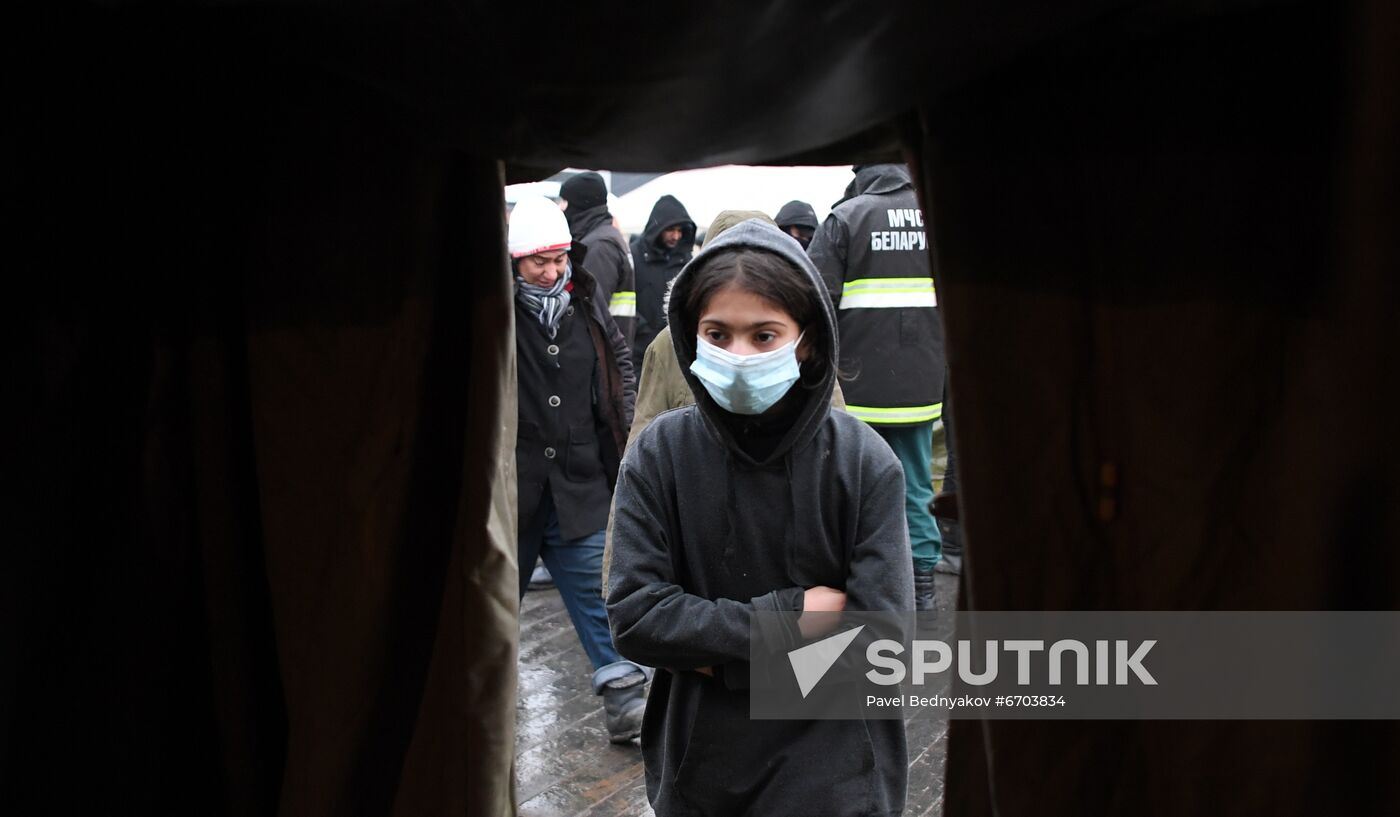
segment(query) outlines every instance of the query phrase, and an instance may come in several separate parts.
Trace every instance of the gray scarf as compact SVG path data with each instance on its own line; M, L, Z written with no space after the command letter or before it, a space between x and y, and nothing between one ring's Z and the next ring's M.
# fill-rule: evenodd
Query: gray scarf
M571 301L571 293L565 289L572 276L572 263L566 265L565 271L551 287L542 287L528 283L519 274L515 274L515 297L528 312L535 317L545 329L551 339L555 338L560 321Z

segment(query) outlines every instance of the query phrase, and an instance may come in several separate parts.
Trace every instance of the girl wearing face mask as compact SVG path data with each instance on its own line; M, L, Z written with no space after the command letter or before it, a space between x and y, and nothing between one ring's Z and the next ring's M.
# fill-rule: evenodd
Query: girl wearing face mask
M649 798L657 815L897 815L903 811L908 763L902 722L895 720L750 720L748 698L750 626L756 611L910 611L913 601L901 466L887 445L868 426L829 405L839 359L835 315L816 271L796 241L770 224L750 219L708 244L677 277L668 316L677 357L697 403L660 414L630 445L621 467L615 496L607 608L616 647L628 659L657 668L641 736ZM821 619L802 617L801 636L821 636Z

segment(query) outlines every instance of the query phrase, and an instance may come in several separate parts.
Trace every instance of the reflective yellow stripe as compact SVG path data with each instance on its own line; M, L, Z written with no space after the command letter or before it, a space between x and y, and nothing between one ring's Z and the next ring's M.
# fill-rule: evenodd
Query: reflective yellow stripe
M878 279L857 279L844 284L839 309L933 307L937 305L934 283L931 278L882 278Z
M636 313L636 293L632 291L620 291L613 294L609 302L609 311L613 317L634 317Z
M914 277L910 278L889 278L857 279L844 283L843 292L850 292L854 290L896 287L915 287L933 290L933 280L928 277Z
M932 405L894 408L857 406L848 404L846 408L848 413L868 423L903 424L934 421L941 418L942 404L937 403Z

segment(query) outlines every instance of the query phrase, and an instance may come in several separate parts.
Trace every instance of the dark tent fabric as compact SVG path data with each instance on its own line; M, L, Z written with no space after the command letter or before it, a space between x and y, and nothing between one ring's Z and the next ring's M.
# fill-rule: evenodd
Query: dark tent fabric
M99 128L34 145L25 278L34 288L26 370L19 549L8 549L19 619L7 615L5 788L0 798L10 813L254 814L509 814L517 604L514 580L514 343L500 164L426 142L393 108L330 76L220 67L227 55L165 44L133 24L89 29L74 49L88 49L103 71L76 71L65 97Z
M965 606L981 609L1223 610L1394 609L1400 600L1400 485L1395 468L1398 436L1385 408L1397 398L1395 300L1397 131L1395 88L1352 109L1357 89L1345 79L1358 57L1342 48L1361 22L1320 8L1280 8L1266 16L1238 13L1168 31L1151 30L1037 55L949 94L924 112L923 176L933 216L957 410L962 522L968 538ZM1394 811L1400 794L1400 729L1391 723L954 721L950 730L947 815L1111 814L1314 814ZM986 796L955 795L959 783L986 791ZM1392 52L1388 76L1400 77Z
M1400 601L1400 434L1390 416L1396 390L1400 88L1395 4L1382 2L795 3L710 5L683 24L589 4L73 4L33 11L20 23L15 263L14 398L21 420L5 454L12 504L2 572L0 798L7 812L261 815L510 814L516 647L513 343L501 183L573 166L655 171L727 162L911 161L931 220L955 403L966 555L962 606L979 609L1394 609ZM1400 802L1400 736L1394 723L954 721L949 738L947 815L1384 813ZM566 62L569 42L627 43Z

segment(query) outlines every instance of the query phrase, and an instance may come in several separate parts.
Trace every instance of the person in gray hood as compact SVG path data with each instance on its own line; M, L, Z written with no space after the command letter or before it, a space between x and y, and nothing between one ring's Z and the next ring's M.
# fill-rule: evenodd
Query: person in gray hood
M669 304L672 344L697 404L660 413L622 459L614 502L613 561L606 598L610 625L619 654L657 670L641 735L649 799L657 815L900 815L906 798L907 754L903 725L899 720L749 720L750 625L758 611L878 611L910 611L914 602L901 466L885 442L863 422L829 406L839 358L835 315L815 268L795 240L770 224L750 219L707 245L679 274Z

